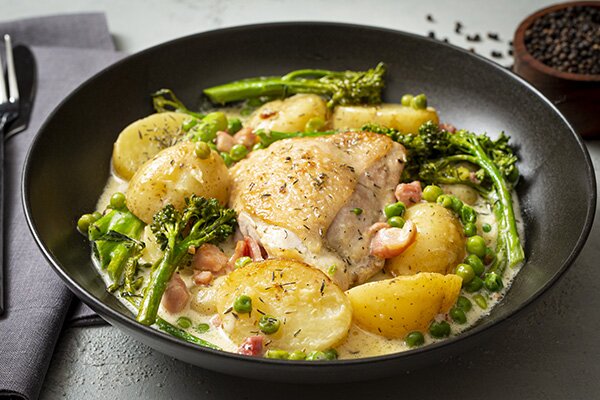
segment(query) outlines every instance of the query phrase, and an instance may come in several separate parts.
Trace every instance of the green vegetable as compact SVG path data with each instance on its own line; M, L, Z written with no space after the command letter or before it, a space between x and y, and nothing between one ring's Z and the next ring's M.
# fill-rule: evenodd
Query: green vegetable
M483 232L488 233L490 232L492 228L490 224L486 223L484 223L483 225L482 223L482 228Z
M475 276L465 287L464 285L464 290L469 293L471 293L479 291L483 286L483 280L477 276Z
M229 118L228 121L227 132L232 135L233 135L242 129L242 123L240 119L238 118Z
M192 326L192 322L189 317L181 316L183 317L179 317L176 322L179 327L183 329L187 329L191 327Z
M413 331L413 332L408 333L405 339L407 346L411 348L420 346L424 344L425 340L424 341L424 336L421 332L417 331Z
M460 264L456 267L455 274L460 277L461 277L463 282L463 286L464 286L470 282L475 278L475 274L473 268L468 264Z
M436 338L440 338L447 337L450 335L451 331L450 325L445 321L439 321L441 322L433 321L430 326L429 328L429 332L432 337Z
M427 97L423 94L419 94L412 99L410 104L412 108L419 109L426 109L427 107Z
M77 226L79 231L87 236L87 233L90 225L94 223L97 219L91 214L84 214L79 218L77 222Z
M195 328L195 330L199 333L204 333L208 332L210 328L209 324L205 323L199 323Z
M405 219L399 216L394 216L390 218L387 221L390 226L394 227L401 228L405 225Z
M463 224L471 223L475 223L477 218L476 212L475 211L472 207L465 205L464 204L460 210L460 217Z
M355 208L351 210L356 216L357 214L357 216L362 214L363 212L364 211L360 208Z
M190 111L185 106L175 95L170 89L161 89L151 95L154 109L159 113L173 111L187 114L197 119L205 118L203 114Z
M482 309L486 309L487 307L487 300L480 294L478 294L473 296L473 301Z
M289 354L288 360L302 360L306 359L306 355L305 352L298 350Z
M194 142L200 141L207 142L211 142L216 139L217 133L219 131L224 131L227 129L228 123L227 119L224 113L220 112L213 112L208 114L188 132L187 138Z
M96 211L91 214L94 219L95 220L96 220L100 219L103 215L103 214L97 211Z
M275 142L281 140L290 138L305 137L315 137L335 134L339 132L335 131L330 131L308 132L289 132L267 131L260 129L254 133L259 137L261 148L266 148Z
M470 311L472 307L472 305L471 301L467 298L463 296L459 296L457 300L456 307L460 308L466 312Z
M395 216L401 216L404 214L406 207L403 202L399 201L398 202L389 204L384 207L384 213L386 217L388 219Z
M229 154L224 152L221 152L220 155L222 158L224 162L227 167L231 166L233 164L233 160Z
M305 359L309 361L318 361L327 360L327 357L325 353L321 351L312 351L308 353Z
M385 65L381 63L374 68L364 71L334 71L315 69L308 69L293 71L281 77L258 77L241 80L205 89L204 93L213 103L222 104L265 96L274 97L284 97L299 93L309 93L321 95L329 98L328 107L332 108L337 105L370 104L381 104L381 92L384 86L383 76L385 72Z
M277 359L288 359L290 355L287 351L282 350L278 350L270 349L266 351L265 356L266 358Z
M401 101L401 105L407 107L409 107L410 106L413 99L413 95L409 94L406 94L402 96Z
M233 161L239 161L244 158L245 158L248 152L247 148L242 144L235 144L231 149L229 154Z
M503 288L503 284L502 279L498 274L494 272L489 272L491 273L486 273L484 279L484 285L486 289L492 292L495 292L500 290Z
M450 197L452 201L452 205L451 207L454 212L459 213L463 207L463 202L455 196L451 195L450 196Z
M450 310L449 314L453 321L454 321L459 324L465 324L467 320L465 312L462 308L459 307L455 307Z
M470 237L475 236L477 233L477 228L475 224L473 223L468 223L463 226L463 232L465 236Z
M249 296L245 295L241 295L234 301L233 308L234 310L239 313L250 313L252 310L252 300Z
M331 265L328 269L328 275L333 276L337 270L337 266L335 264Z
M439 196L443 195L443 190L439 187L435 185L427 185L423 190L422 196L424 200L425 200L429 202L436 202Z
M474 254L481 258L485 256L486 251L486 247L485 240L481 236L475 235L476 236L469 237L466 242L466 249L470 254Z
M483 273L485 269L483 263L479 257L474 254L471 254L466 257L465 262L467 264L471 266L476 276L481 276Z
M192 128L198 124L199 120L200 119L195 118L191 118L186 120L185 120L182 125L182 130L185 132L187 132Z
M136 319L147 326L155 322L160 301L168 283L176 269L187 255L190 248L197 248L206 243L217 243L223 240L233 233L236 217L235 211L222 207L216 199L207 199L193 195L185 200L185 208L180 212L171 205L166 206L154 215L151 227L157 242L164 254L157 266L152 272L148 283L144 290L143 300Z
M197 141L199 142L196 142L194 151L196 156L201 159L206 159L210 158L211 150L207 143L201 141Z
M126 199L124 194L120 192L116 192L111 196L110 201L110 207L114 209L121 209L125 207Z
M320 117L313 117L306 123L305 128L305 132L317 132L321 130L325 125L325 121Z
M338 352L333 348L331 348L324 351L324 353L325 355L327 360L334 360L338 358Z
M276 333L280 327L280 321L276 318L272 316L267 315L263 315L259 320L258 325L259 329L264 333L268 335Z
M443 194L443 195L438 196L436 202L443 207L448 209L452 209L453 205L452 196Z
M252 259L251 258L247 256L244 256L237 259L234 264L235 269L244 267L245 266L251 262L252 262Z

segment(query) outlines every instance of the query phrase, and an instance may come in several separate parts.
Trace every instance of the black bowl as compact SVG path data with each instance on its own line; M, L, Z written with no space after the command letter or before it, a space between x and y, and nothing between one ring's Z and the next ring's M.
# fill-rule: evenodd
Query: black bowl
M520 310L552 285L574 260L586 240L593 220L596 191L593 169L585 147L559 112L532 87L502 67L460 49L421 37L390 30L352 25L321 23L282 23L231 28L194 35L160 45L127 58L103 71L82 85L59 106L42 127L28 155L23 178L23 200L28 222L37 242L53 267L74 293L105 319L157 350L193 364L225 373L264 379L303 382L345 381L367 379L395 374L434 362L474 344L494 327ZM315 363L259 359L197 347L137 323L126 308L108 293L91 263L89 243L75 230L77 217L93 209L109 175L112 145L121 129L129 123L152 112L148 94L160 88L171 88L188 104L198 103L202 88L243 77L280 74L299 68L362 69L374 66L380 60L388 64L386 101L397 102L404 93L426 93L432 104L438 108L442 120L462 128L494 134L504 131L510 134L521 158L520 167L523 177L518 187L526 225L526 264L501 304L469 331L440 343L402 353L356 360Z

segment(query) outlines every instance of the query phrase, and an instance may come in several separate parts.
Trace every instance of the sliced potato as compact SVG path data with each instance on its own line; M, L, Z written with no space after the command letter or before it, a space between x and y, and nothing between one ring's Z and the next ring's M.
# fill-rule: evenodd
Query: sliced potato
M447 185L441 185L444 193L454 195L466 204L473 205L477 202L479 195L477 191L473 188L469 186L462 184L451 184Z
M134 122L128 126L122 131L114 144L113 153L113 164L115 172L124 179L129 180L139 168L143 164L163 149L172 145L182 136L182 123L191 117L181 113L169 112L154 114Z
M334 346L343 341L349 330L352 320L352 312L349 300L341 289L331 282L329 278L320 271L300 262L281 259L270 259L265 261L252 263L229 274L219 286L217 296L217 308L222 318L224 330L237 345L246 338L260 333L259 320L264 313L278 319L281 324L277 332L266 336L270 342L269 348L291 351L298 350L323 350ZM237 313L232 308L236 299L242 295L249 296L252 300L252 313Z
M219 277L210 285L195 286L191 289L192 297L190 304L191 308L203 315L211 315L217 313L217 289L220 283L225 277Z
M417 227L417 235L413 244L401 254L386 261L386 270L396 276L414 274L420 272L434 272L442 274L450 273L454 267L465 258L465 240L462 227L457 217L450 211L435 203L419 203L407 209L405 218L413 222Z
M350 289L347 293L352 305L354 319L359 326L373 333L390 338L402 338L412 331L425 331L437 314L445 313L455 304L461 289L462 279L455 275L443 275L435 273L420 273L415 275L398 277L386 280L367 283Z
M415 109L411 107L407 107L397 104L383 104L379 106L339 106L335 108L332 118L333 129L359 129L364 125L368 123L372 123L396 129L405 133L416 133L421 125L430 120L437 124L440 122L436 110L431 107L424 109Z
M204 160L195 155L195 144L190 142L182 142L160 152L153 158L140 167L131 180L127 192L127 208L145 223L151 223L154 214L168 204L172 204L178 209L183 208L185 198L194 194L209 198L215 198L224 204L228 201L230 182L230 178L228 170L222 159L215 151L211 151L211 155Z
M262 106L253 113L245 125L254 129L254 130L261 129L285 132L291 132L304 131L307 122L313 118L320 118L325 122L327 115L327 109L325 100L318 95L310 94L298 94L282 100L275 100L267 103Z

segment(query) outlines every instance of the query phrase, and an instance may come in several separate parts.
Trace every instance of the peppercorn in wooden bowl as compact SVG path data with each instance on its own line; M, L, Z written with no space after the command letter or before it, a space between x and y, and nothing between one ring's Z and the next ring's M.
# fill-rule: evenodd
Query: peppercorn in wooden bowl
M582 1L557 4L540 10L526 18L517 28L514 38L514 71L534 85L564 114L579 135L585 138L600 138L600 2L592 1Z

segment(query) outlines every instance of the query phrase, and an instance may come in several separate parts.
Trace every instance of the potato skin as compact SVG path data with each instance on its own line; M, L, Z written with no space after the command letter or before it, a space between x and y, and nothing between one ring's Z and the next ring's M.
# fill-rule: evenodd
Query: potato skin
M264 336L270 341L269 348L291 351L298 350L323 350L335 346L345 339L350 328L352 320L352 311L349 300L342 290L320 271L300 262L282 259L269 259L265 261L251 263L230 273L217 288L217 308L221 317L223 329L238 346L245 338L259 333L258 321L263 313L277 318L280 322L280 328L276 333ZM252 313L236 313L231 309L235 301L241 295L252 297Z
M306 123L311 119L316 117L321 118L325 121L327 118L327 109L325 100L318 95L310 94L298 94L282 100L276 100L266 103L254 112L244 126L249 126L255 130L261 129L285 132L291 132L304 131Z
M420 126L427 121L431 121L438 124L439 120L436 110L430 107L426 109L415 109L411 107L407 107L397 104L383 104L379 106L339 106L335 108L332 118L333 129L359 129L364 125L368 123L372 123L396 129L404 133L417 133Z
M195 155L195 144L191 142L183 142L162 151L142 166L131 179L126 198L129 210L146 223L151 223L154 214L168 204L173 204L178 210L183 208L185 198L193 194L209 198L215 198L225 205L228 200L230 185L230 178L228 170L220 156L214 150L207 159L201 159Z
M364 284L350 289L347 293L352 304L354 320L362 328L376 334L391 338L404 338L409 332L417 330L424 333L437 314L446 313L455 304L461 289L462 279L455 275L443 275L435 273L420 273L412 276L403 276Z
M386 261L386 270L396 276L414 274L420 272L434 272L442 274L449 274L455 266L465 258L465 239L461 225L456 216L450 211L435 203L419 203L407 209L405 218L414 222L417 227L417 237L413 244L401 254Z
M184 121L191 117L181 113L173 112L165 112L163 113L157 113L136 121L127 126L119 135L113 146L113 168L117 175L126 180L130 180L134 174L144 163L155 155L160 151L174 144L184 134L181 128Z

